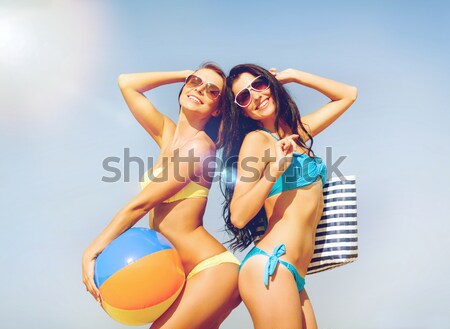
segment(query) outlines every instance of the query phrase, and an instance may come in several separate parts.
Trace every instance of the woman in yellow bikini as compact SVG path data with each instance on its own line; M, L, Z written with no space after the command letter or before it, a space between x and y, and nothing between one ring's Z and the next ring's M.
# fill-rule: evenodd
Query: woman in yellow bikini
M89 292L101 303L101 296L93 281L94 266L97 257L110 242L133 225L146 214L150 212L150 227L162 233L176 248L181 258L187 278L184 289L174 303L151 327L173 329L218 328L225 318L240 302L237 286L239 262L224 246L203 228L202 221L212 177L208 171L208 161L214 158L216 150L215 141L218 134L222 113L226 104L226 76L215 64L206 64L196 71L154 72L120 75L119 85L126 103L137 120L161 148L160 154L150 175L146 175L142 191L118 212L111 222L91 244L84 253L82 263L84 284ZM156 109L142 93L160 86L184 81L185 83L179 94L180 113L177 125Z

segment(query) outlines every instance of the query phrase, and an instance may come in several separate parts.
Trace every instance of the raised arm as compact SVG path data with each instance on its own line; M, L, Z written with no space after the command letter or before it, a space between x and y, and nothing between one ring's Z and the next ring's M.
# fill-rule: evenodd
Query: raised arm
M315 89L331 99L331 101L322 107L312 113L302 117L302 122L313 137L321 132L341 116L355 101L357 97L357 88L349 85L322 77L293 69L287 69L281 72L275 73L272 71L280 82L283 83L295 82L302 85Z
M241 229L252 219L263 206L266 199L271 189L275 182L288 167L292 159L292 154L297 144L291 139L299 135L292 135L281 140L276 143L275 152L275 156L271 157L269 155L268 137L260 132L255 131L248 134L245 138L241 147L239 156L237 177L233 197L230 205L231 221L234 226Z
M175 128L175 124L169 118L158 111L143 93L162 85L179 82L183 82L187 76L194 71L186 70L185 71L163 72L153 72L126 74L121 74L118 79L119 87L128 106L134 116L141 125L152 137L160 147L171 137Z
M98 302L101 302L99 291L96 287L93 278L95 261L99 254L116 238L122 233L134 225L146 214L157 205L166 200L182 189L192 180L205 174L206 160L211 155L215 154L208 143L201 141L195 141L188 146L195 151L196 161L185 161L191 154L187 152L184 154L180 152L180 161L175 162L171 156L171 160L163 172L163 179L155 179L144 189L118 212L107 226L90 245L84 253L82 261L83 281L88 291L96 298Z

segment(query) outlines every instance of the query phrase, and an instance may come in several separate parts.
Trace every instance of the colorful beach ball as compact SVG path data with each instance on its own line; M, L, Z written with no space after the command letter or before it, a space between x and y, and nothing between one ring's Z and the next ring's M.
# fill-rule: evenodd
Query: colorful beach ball
M185 280L185 276L180 259L176 251L169 241L158 232L144 228L131 228L110 243L98 257L95 264L94 279L102 297L102 305L105 311L115 320L124 324L133 325L143 325L154 321L168 309L182 290Z

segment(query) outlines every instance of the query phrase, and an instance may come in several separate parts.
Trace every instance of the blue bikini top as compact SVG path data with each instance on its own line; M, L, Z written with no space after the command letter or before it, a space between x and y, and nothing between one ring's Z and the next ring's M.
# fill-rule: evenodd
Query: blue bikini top
M322 181L322 185L326 184L327 170L326 166L320 157L311 157L304 153L300 153L294 152L292 161L290 165L286 170L276 181L270 191L268 197L278 194L282 192L300 188L310 185L315 182L320 175ZM277 142L279 139L267 129L261 127L261 130L265 131L271 135Z

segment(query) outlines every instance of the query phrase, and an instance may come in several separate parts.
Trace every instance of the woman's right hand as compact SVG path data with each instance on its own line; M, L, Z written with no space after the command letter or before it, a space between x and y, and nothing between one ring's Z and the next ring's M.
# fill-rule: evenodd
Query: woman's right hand
M97 301L101 306L101 296L99 291L95 284L94 279L94 269L97 256L92 256L91 257L87 250L82 257L82 274L83 282L85 285L87 290Z
M292 161L293 154L295 151L297 145L294 140L300 136L296 134L292 134L276 142L275 149L275 161L270 163L270 172L273 177L277 178L281 176L284 172L290 165Z

